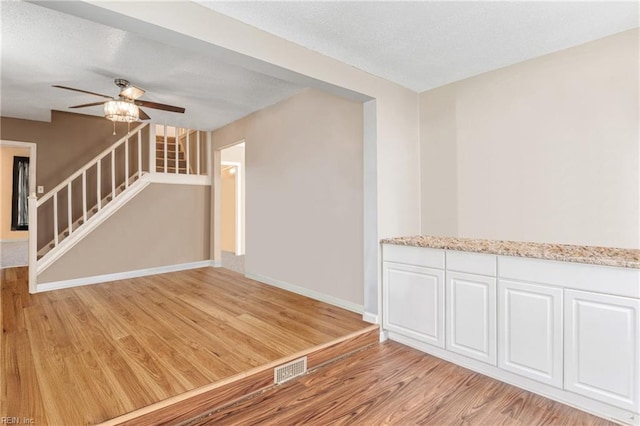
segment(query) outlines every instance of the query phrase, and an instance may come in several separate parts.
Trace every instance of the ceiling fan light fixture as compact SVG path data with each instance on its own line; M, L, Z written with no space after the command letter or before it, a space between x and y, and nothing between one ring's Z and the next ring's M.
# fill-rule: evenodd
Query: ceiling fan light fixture
M143 95L144 95L145 91L137 87L133 86L129 86L127 87L122 89L120 93L120 96L130 99L134 100L137 99Z
M106 118L114 122L129 122L127 123L138 121L139 117L139 110L138 106L131 102L119 100L112 100L106 102L104 105L104 113Z

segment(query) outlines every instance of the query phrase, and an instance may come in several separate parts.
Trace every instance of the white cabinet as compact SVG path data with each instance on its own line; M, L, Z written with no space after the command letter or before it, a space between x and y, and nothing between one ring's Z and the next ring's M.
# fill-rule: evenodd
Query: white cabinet
M640 400L638 395L640 379L639 367L640 359L639 343L640 339L639 328L640 300L636 299L565 289L565 389L618 407L640 412Z
M640 426L640 270L636 269L429 248L385 245L383 249L382 323L391 338L457 364L616 421Z
M563 292L561 288L524 283L500 279L498 285L498 366L503 369L561 389L563 384L563 359L562 298Z
M446 295L446 349L496 366L496 310L495 306L496 294L496 278L458 272L451 272L447 270Z
M385 329L440 347L444 347L444 270L390 262L384 262L383 271L383 279L385 284L383 288L383 325Z

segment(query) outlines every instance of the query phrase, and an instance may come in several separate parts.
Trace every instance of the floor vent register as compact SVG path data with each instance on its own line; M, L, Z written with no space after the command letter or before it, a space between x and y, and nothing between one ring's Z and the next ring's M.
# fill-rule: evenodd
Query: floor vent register
M279 366L274 369L274 384L281 384L300 376L305 374L307 370L307 356L301 358Z

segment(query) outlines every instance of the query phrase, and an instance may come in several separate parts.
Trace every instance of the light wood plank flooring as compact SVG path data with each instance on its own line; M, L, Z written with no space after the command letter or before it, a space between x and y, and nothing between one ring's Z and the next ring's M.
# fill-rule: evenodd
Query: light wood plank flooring
M39 425L68 425L95 424L230 377L370 327L360 319L360 315L247 279L236 273L222 269L206 268L30 295L27 290L27 268L13 268L0 271L2 331L0 377L0 417L10 416L32 418Z
M387 342L369 348L324 367L318 371L192 422L188 426L221 425L292 425L296 424L315 425L349 424L358 425L492 425L613 425L613 423L490 378L394 342Z

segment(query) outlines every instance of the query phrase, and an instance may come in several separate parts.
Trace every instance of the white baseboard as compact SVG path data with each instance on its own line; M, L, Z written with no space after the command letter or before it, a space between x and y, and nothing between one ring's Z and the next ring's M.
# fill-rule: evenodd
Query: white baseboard
M379 319L377 314L375 314L368 312L365 311L363 315L363 320L370 323L375 324L379 324Z
M364 306L338 298L299 286L256 274L246 274L245 277L276 287L329 304L354 312L361 314L364 312Z
M179 271L214 266L213 261L207 260L166 266L108 274L67 280L45 283L38 283L36 289L36 293L55 290L94 284L119 280Z
M219 260L211 260L211 265L209 266L216 268L222 267L222 262Z
M0 243L21 243L28 242L28 238L24 239L16 239L0 240ZM22 232L21 230L20 232Z

